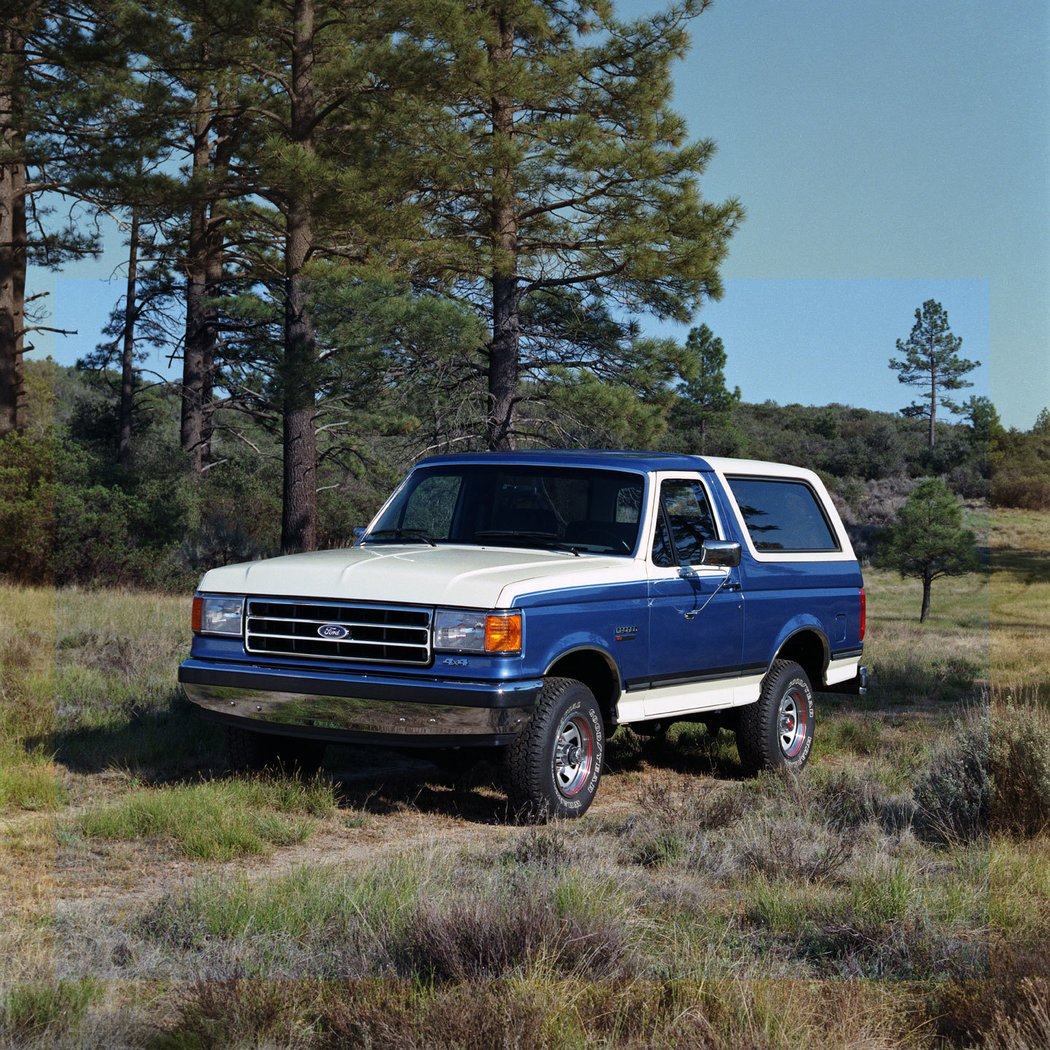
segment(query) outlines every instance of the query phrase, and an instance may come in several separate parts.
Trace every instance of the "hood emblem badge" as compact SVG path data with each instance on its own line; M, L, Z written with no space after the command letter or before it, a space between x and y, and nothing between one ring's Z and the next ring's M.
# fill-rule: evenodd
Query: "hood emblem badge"
M341 640L350 637L351 632L348 628L339 624L334 624L330 623L321 625L317 630L317 634L323 638L337 640Z

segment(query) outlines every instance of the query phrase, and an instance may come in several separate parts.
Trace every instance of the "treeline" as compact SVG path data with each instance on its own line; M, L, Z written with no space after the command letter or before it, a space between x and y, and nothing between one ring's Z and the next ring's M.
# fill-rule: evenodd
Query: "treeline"
M209 468L200 476L178 443L179 390L161 385L139 391L136 453L130 469L119 466L112 453L119 426L119 376L31 361L26 367L30 409L25 431L4 440L0 474L0 575L29 582L114 583L170 589L192 588L202 571L212 565L278 554L281 543L281 436L260 422L235 433L217 432ZM813 466L827 481L863 555L868 553L875 530L891 522L918 478L943 475L959 495L976 500L998 491L989 465L1023 443L1042 449L1042 492L1050 493L1050 432L1023 434L995 429L989 439L970 423L938 423L938 444L930 450L925 424L898 415L836 405L820 407L745 403L732 398L701 420L696 401L682 389L662 388L658 398L624 400L623 411L609 418L605 396L587 404L586 383L576 390L578 429L564 435L569 443L602 447L640 446L788 461ZM413 428L404 433L360 430L354 462L321 461L318 477L318 543L324 547L350 544L354 526L366 523L419 452Z
M311 549L323 542L322 494L374 458L373 444L410 435L414 450L566 441L600 417L643 429L666 385L688 377L690 362L673 343L641 339L635 316L646 313L687 321L705 299L721 294L719 268L743 211L737 202L705 200L699 184L715 144L688 140L683 120L670 108L672 67L689 46L689 24L708 0L672 0L666 10L638 19L620 19L609 0L228 0L18 0L1 4L0 40L0 437L27 432L30 408L22 356L44 321L38 292L26 287L28 263L55 268L100 249L99 222L115 220L124 238L126 287L89 366L116 377L110 455L128 493L158 446L170 447L200 481L253 449L280 478L280 548ZM182 362L177 417L161 424L155 391L142 367L148 349Z
M533 445L659 448L769 458L812 465L826 474L857 531L889 520L916 476L943 475L959 495L1038 506L1050 503L1043 437L1004 433L986 397L955 406L943 396L970 384L942 307L925 302L894 369L931 392L906 418L854 409L744 404L724 383L725 349L705 325L683 342L642 337L639 314L686 321L721 290L719 270L743 211L737 201L710 202L700 184L715 144L691 140L671 104L673 69L707 0L672 0L664 11L625 21L608 0L228 0L0 0L0 573L19 579L181 586L215 562L345 543L410 463L426 453ZM53 269L101 250L100 230L115 223L124 243L123 290L96 349L73 371L24 356L47 321L42 292L27 285L30 264ZM148 365L161 355L181 373L170 383ZM959 424L944 423L937 406L961 411Z

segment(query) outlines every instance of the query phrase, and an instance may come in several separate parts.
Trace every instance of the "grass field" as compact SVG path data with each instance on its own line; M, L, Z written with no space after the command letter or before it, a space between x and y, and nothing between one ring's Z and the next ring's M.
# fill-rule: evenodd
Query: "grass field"
M868 698L819 697L817 741L809 769L798 779L740 777L732 735L684 725L651 742L622 729L612 740L600 796L584 820L535 829L510 824L491 767L456 777L375 750L331 749L324 776L313 782L225 775L219 734L193 716L174 688L174 671L187 642L187 599L117 592L0 590L0 943L0 1046L819 1047L1039 1046L1050 1041L1045 960L1050 922L1050 847L1039 781L1006 781L1005 768L1036 778L1050 747L1050 516L996 513L989 532L993 572L935 583L931 621L918 625L919 586L870 570L868 661L877 673ZM990 712L992 772L999 771L991 835L972 789L985 767Z

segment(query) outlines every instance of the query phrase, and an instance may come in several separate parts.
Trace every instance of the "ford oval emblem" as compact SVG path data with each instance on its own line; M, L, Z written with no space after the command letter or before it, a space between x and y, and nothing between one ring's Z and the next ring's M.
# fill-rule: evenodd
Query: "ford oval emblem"
M338 640L347 638L351 633L349 629L339 624L323 624L318 628L317 632L322 638Z

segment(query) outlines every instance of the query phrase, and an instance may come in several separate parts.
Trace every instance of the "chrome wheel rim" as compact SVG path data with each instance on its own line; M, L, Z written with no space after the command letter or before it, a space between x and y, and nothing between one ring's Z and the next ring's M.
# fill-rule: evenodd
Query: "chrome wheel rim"
M594 737L590 726L582 716L576 715L564 721L558 733L554 750L553 763L554 780L559 792L566 797L571 797L578 793L587 781L594 764Z
M785 694L779 705L777 730L781 752L788 758L795 758L802 748L807 736L808 706L806 697L801 690L792 689Z

